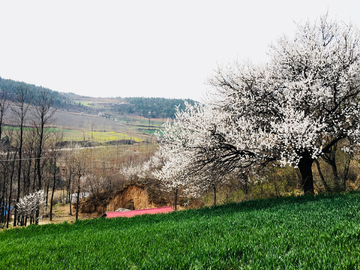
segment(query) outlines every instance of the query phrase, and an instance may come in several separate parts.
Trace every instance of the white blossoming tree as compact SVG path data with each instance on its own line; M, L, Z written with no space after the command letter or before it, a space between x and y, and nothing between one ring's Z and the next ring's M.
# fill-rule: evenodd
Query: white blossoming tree
M26 226L27 219L30 218L30 223L32 223L37 218L36 215L36 210L38 210L41 206L45 204L45 194L43 190L38 191L30 194L19 199L19 201L16 205L16 206L18 210L18 218L20 219L24 218L24 225Z
M166 188L174 190L175 197L178 189L182 189L185 194L192 197L196 197L207 192L211 189L214 193L214 205L216 205L216 189L217 185L223 183L226 179L221 174L222 168L216 164L212 162L212 158L207 152L210 148L213 140L211 131L214 127L223 125L224 121L224 114L215 112L211 106L203 106L198 104L194 106L186 105L187 110L183 111L178 110L176 115L177 119L173 124L169 122L165 124L160 137L160 141L159 152L165 161L165 163L161 170L156 172L155 175L162 183Z
M162 166L157 168L153 168L152 172L153 176L161 182L162 189L167 192L173 192L174 196L174 210L177 211L177 201L178 197L179 189L185 190L185 193L189 195L193 189L187 189L188 179L184 173L184 168L187 164L188 159L183 159L180 155L175 159L171 158L171 155L169 156L166 151L162 152L158 151L155 155L162 157L163 162ZM193 187L194 183L190 186Z
M206 171L210 171L220 176L249 167L265 165L271 162L277 162L281 165L289 164L298 167L301 173L302 185L305 194L314 194L312 168L313 162L330 151L332 147L343 139L359 142L360 83L359 78L360 65L359 32L353 25L331 21L326 14L313 23L309 22L299 24L294 38L282 37L269 48L270 61L264 66L255 66L250 63L236 64L219 69L209 82L214 91L204 106L188 106L184 112L178 112L175 124L165 127L161 145L174 159L182 153L191 158L187 170L194 174L202 175Z

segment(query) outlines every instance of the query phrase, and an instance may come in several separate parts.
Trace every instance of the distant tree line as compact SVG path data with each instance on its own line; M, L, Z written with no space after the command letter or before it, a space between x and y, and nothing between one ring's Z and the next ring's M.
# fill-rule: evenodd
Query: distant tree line
M141 115L145 117L158 118L175 118L176 107L179 106L180 110L185 110L185 101L191 105L196 104L196 101L189 99L178 99L156 98L133 97L122 98L126 103L115 107L115 112L121 114L130 114ZM53 99L53 106L55 106L64 109L74 108L73 105L77 109L89 111L91 108L83 106L80 102L75 102L70 98L56 91L47 88L9 79L4 79L0 77L0 89L6 89L9 101L15 98L17 89L22 88L26 88L31 95L35 99L40 97L42 91L50 91ZM25 100L25 103L29 103L31 100Z
M175 99L159 98L151 97L153 98L137 97L129 97L125 99L128 105L125 104L117 108L118 113L123 114L136 114L141 115L145 117L158 118L175 118L176 107L179 106L180 111L181 110L185 109L185 102L190 103L188 104L195 105L196 101L189 99Z
M26 88L30 95L35 99L41 98L40 97L42 92L46 91L50 91L52 96L53 101L53 105L57 107L65 107L70 103L72 103L69 99L62 95L58 92L41 86L37 86L23 82L11 80L12 79L4 79L0 77L0 89L6 89L8 93L8 99L11 100L15 98L18 89L21 88ZM28 103L30 102L29 98L24 102Z

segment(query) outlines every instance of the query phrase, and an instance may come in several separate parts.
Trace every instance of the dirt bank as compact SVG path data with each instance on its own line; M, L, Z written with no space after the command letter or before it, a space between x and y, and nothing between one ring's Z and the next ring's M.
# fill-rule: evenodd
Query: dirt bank
M96 195L92 195L88 197L80 202L80 212L85 213L103 213L109 211L114 211L119 208L126 208L132 210L153 208L171 205L169 201L155 193L155 192L144 186L136 184L132 184L127 186L120 190L112 192L107 191L103 191Z

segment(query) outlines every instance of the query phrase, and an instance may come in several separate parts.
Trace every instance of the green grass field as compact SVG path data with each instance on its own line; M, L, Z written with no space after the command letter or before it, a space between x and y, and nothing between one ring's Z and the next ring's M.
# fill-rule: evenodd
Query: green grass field
M360 267L360 192L352 194L310 197L295 197L250 201L237 204L233 203L215 207L175 212L168 214L127 218L86 220L79 221L72 225L66 223L55 225L31 226L27 228L6 230L0 234L0 269L356 269Z
M117 121L121 122L130 126L137 128L145 128L158 129L167 121L164 119L150 119L150 123L149 120L146 118L134 117L128 116L116 116Z
M104 132L97 131L83 130L85 131L72 129L54 128L45 128L45 132L63 132L63 141L83 141L85 136L85 140L89 140L102 143L117 140L133 140L137 142L140 142L144 140L141 135L129 132L129 133L114 132L110 132L102 131ZM19 127L4 126L4 130L19 131ZM34 128L24 128L25 131L30 131Z
M49 127L51 128L44 128L44 132L46 133L51 132L73 132L73 130L59 128L53 127ZM18 127L8 126L4 126L2 127L4 131L20 131L20 128ZM29 127L24 127L24 131L30 131L34 129L35 128Z
M117 140L133 140L137 142L143 141L147 139L146 135L154 135L155 132L160 130L162 125L165 122L160 119L151 119L150 126L148 119L136 117L130 117L120 116L116 119L126 125L121 129L111 131L102 129L92 131L79 129L75 127L64 128L56 127L45 128L45 132L63 132L64 135L63 140L66 141L83 141L85 136L85 140L89 140L101 143ZM17 132L21 129L18 127L8 126L4 126L3 129L5 131L10 131ZM34 129L31 127L25 127L24 131L31 131Z

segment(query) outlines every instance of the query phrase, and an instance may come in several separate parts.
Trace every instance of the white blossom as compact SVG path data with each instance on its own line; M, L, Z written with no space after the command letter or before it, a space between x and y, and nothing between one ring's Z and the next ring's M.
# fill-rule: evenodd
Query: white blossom
M35 216L35 213L36 209L45 204L45 195L43 190L39 190L39 191L33 193L25 196L19 199L19 201L16 205L19 216L29 217L34 216Z
M359 119L360 105L359 101L360 85L360 57L359 32L354 26L331 21L326 14L314 23L300 24L293 40L283 35L269 50L270 61L266 65L256 66L248 62L234 64L219 68L209 82L213 90L205 104L191 106L187 104L185 111L177 111L175 123L166 123L162 132L160 150L168 161L161 171L163 178L175 179L175 176L192 175L193 186L198 186L198 178L207 178L216 172L218 178L237 169L263 165L274 161L283 166L287 164L299 167L303 179L304 191L313 193L311 167L312 162L326 153L332 145L346 138L358 143L360 138ZM184 181L179 177L173 184Z

